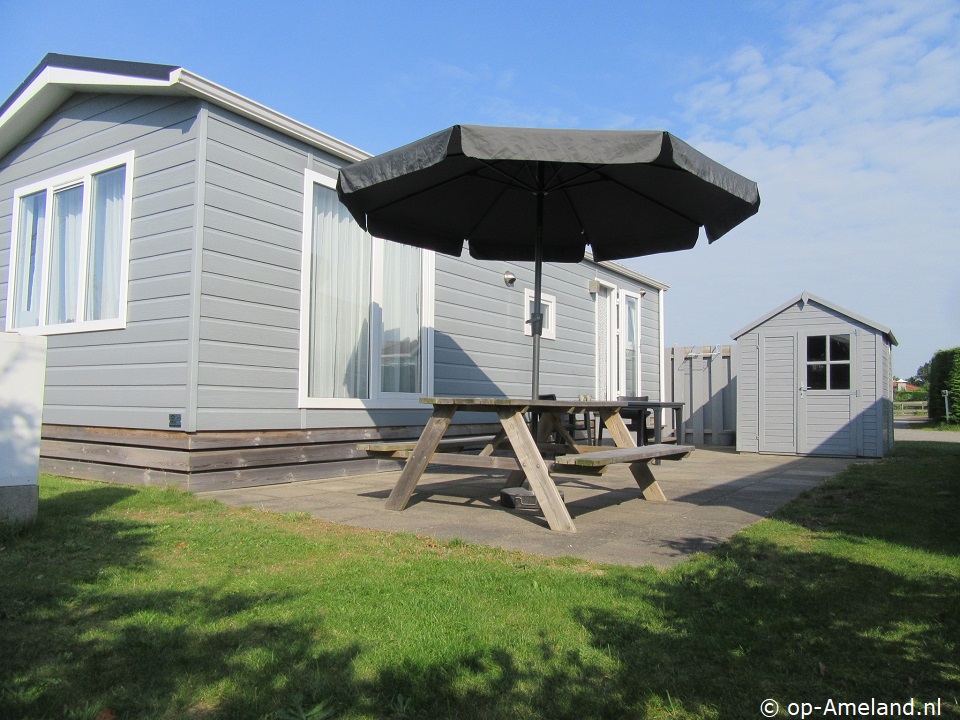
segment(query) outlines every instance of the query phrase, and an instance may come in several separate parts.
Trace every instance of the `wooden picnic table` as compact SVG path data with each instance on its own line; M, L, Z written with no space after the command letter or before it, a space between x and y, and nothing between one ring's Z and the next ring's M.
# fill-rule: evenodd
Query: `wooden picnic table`
M551 529L572 532L576 529L550 473L551 468L566 473L599 475L611 464L626 463L647 500L662 502L666 500L649 467L650 461L660 458L679 459L691 453L694 447L679 445L649 445L638 448L619 413L627 403L600 401L528 400L500 398L421 398L421 402L433 405L433 412L415 445L407 443L365 443L357 446L365 450L407 460L401 475L386 503L387 510L404 510L427 465L447 465L512 470L506 481L506 487L517 487L527 480L537 499ZM488 440L478 455L443 451L449 448L463 449L467 440L443 437L457 412L496 413L501 426L500 432ZM616 444L615 448L579 444L563 426L562 415L595 412ZM538 437L535 441L525 417L526 412L539 416ZM544 459L541 449L562 453L550 461ZM493 455L500 448L510 450L510 456ZM545 443L552 435L558 439L556 443Z

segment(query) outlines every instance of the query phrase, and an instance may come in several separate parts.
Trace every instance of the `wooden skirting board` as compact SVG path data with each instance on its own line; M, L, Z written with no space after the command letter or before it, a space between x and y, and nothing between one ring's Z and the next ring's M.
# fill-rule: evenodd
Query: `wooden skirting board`
M43 425L41 446L41 471L62 476L132 485L176 486L195 491L256 486L373 473L400 469L403 462L388 458L373 458L356 448L358 443L394 440L417 440L421 427L350 428L268 431L203 432L193 433L52 425ZM497 429L492 424L455 426L456 435L486 435Z

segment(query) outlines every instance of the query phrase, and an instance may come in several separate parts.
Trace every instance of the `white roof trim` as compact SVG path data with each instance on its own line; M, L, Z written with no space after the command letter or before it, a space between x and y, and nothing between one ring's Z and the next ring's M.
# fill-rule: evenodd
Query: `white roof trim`
M785 310L799 303L803 305L813 302L862 324L872 328L887 336L892 345L899 345L891 329L850 311L808 292L805 291L742 328L731 335L732 339L736 340Z
M184 88L189 94L225 108L308 144L337 156L354 162L368 158L370 154L230 90L181 68L175 72L175 85Z
M371 156L365 152L190 72L182 68L174 68L167 78L148 77L105 71L56 66L52 64L42 68L24 88L20 89L0 116L0 158L19 143L74 92L104 92L182 95L196 97L255 121L323 151L349 161L358 161Z
M589 250L585 252L584 260L597 265L617 274L621 275L630 279L650 286L657 290L662 291L669 290L670 286L659 281L646 276L618 263L607 261L596 261Z

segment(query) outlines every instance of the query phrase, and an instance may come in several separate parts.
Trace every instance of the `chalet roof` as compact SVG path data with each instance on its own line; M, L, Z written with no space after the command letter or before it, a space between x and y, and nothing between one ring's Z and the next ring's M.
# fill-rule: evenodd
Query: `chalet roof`
M366 159L370 155L352 146L177 66L113 60L51 53L46 55L26 79L0 107L0 158L7 153L75 92L101 92L190 96L205 100L348 161Z
M812 302L871 328L886 336L892 345L899 345L891 329L848 310L808 292L804 291L799 295L786 302L735 332L731 337L735 340L789 308L799 303L803 305Z
M370 157L368 153L201 77L179 66L128 61L49 53L0 107L0 158L16 146L75 92L100 92L194 97L204 100L345 160L354 162ZM615 262L602 261L597 264L611 271L665 291L669 286ZM594 262L589 252L585 260Z

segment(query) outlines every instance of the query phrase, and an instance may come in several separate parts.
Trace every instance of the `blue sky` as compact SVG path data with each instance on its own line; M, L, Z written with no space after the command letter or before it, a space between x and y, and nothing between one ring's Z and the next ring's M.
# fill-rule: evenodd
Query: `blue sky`
M893 353L896 373L909 376L938 349L960 345L960 1L946 0L832 2L745 0L737 3L677 0L642 2L346 2L114 2L45 2L43 17L21 0L0 0L7 32L0 46L0 97L8 97L48 51L178 65L374 154L456 123L618 129L666 129L761 185L761 212L711 246L703 239L693 251L625 261L628 266L666 283L666 339L669 344L725 344L734 331L805 290L893 329L901 345Z

